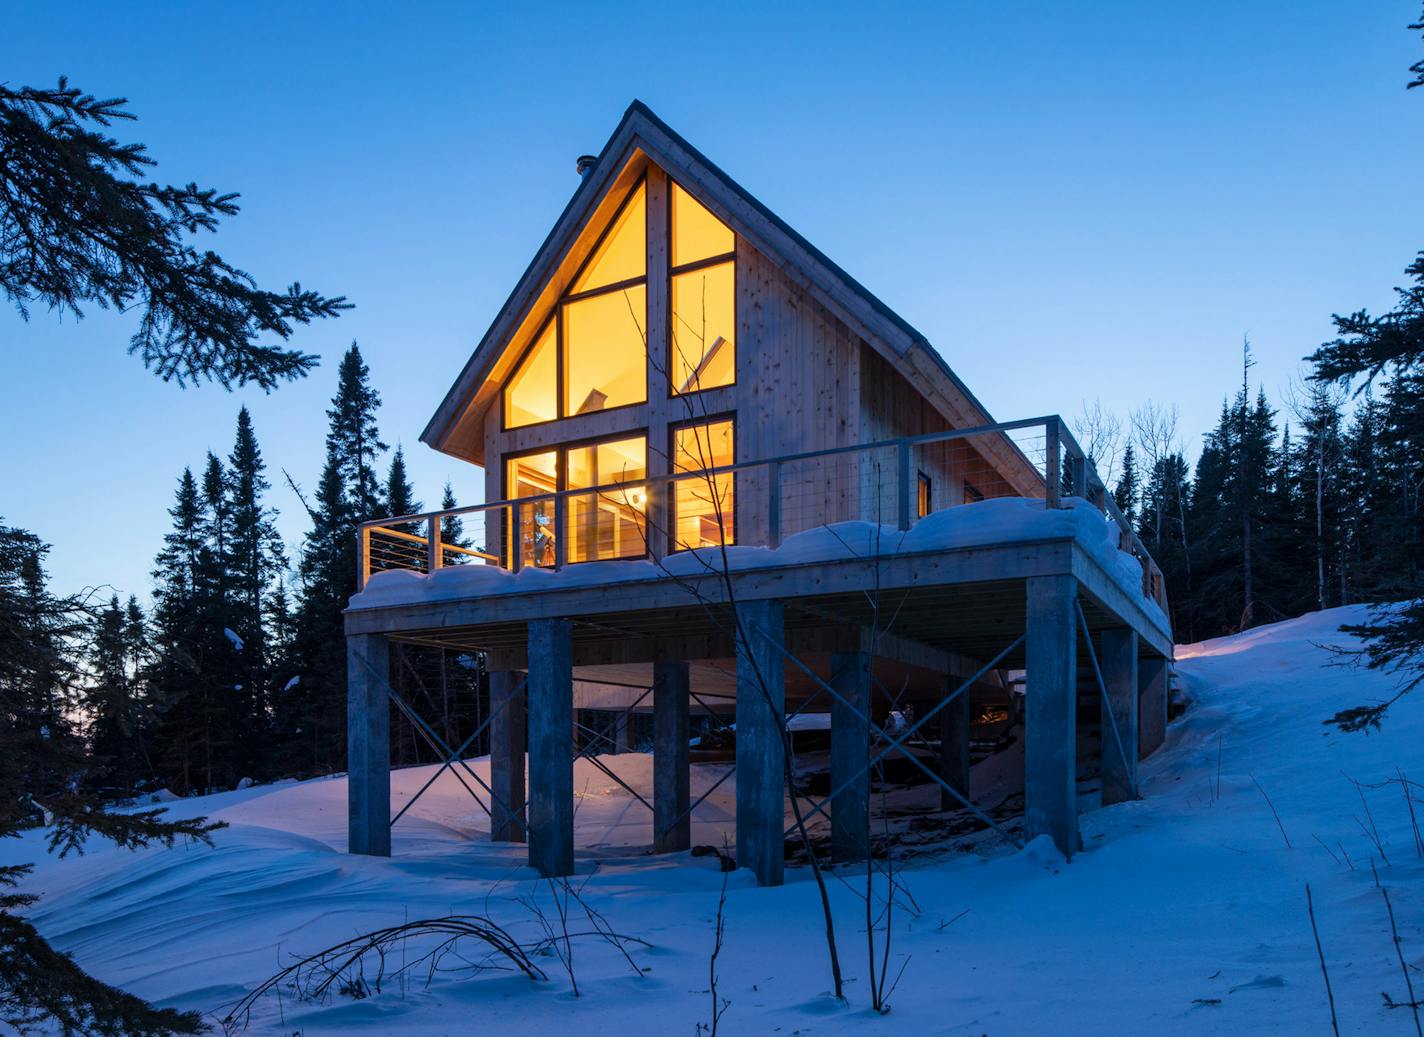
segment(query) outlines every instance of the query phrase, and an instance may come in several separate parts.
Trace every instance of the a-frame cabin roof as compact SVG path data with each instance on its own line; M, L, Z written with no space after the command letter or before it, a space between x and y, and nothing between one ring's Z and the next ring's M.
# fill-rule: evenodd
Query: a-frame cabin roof
M644 157L662 169L883 356L957 428L989 424L993 419L924 336L679 135L641 102L634 100L619 123L420 437L423 442L445 453L483 464L483 418L518 351L506 348L545 313L557 296L560 273L574 268L584 255L573 253L588 227L607 217L637 175L637 166Z

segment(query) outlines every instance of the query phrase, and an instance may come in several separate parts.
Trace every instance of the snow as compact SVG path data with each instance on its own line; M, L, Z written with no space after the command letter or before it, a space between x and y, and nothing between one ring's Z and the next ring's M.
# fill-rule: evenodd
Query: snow
M935 1033L940 1034L1248 1035L1329 1033L1330 1020L1304 894L1310 884L1343 1034L1411 1033L1408 1009L1386 1009L1380 994L1407 997L1374 873L1391 892L1405 959L1424 967L1424 869L1398 784L1361 793L1349 779L1375 785L1403 773L1424 780L1424 690L1395 704L1379 733L1347 735L1321 722L1342 709L1387 697L1394 686L1387 676L1333 665L1322 643L1349 643L1336 629L1365 615L1359 608L1326 612L1179 650L1179 672L1190 707L1142 771L1143 800L1100 810L1084 784L1083 851L1068 863L1043 839L1018 851L985 834L908 858L901 874L922 913L898 912L890 967L909 961L888 1018L878 1020L869 1009L862 905L852 891L864 878L854 867L831 882L849 1003L831 1000L815 892L805 868L788 867L786 887L759 890L745 871L731 873L720 972L725 1034ZM259 786L170 804L176 816L206 815L229 822L210 848L194 844L132 853L95 843L83 858L47 858L38 832L0 845L0 861L38 863L25 889L44 897L30 912L41 931L98 975L161 1002L216 1012L262 981L288 953L311 951L378 926L454 912L484 914L530 938L536 930L522 898L542 895L517 847L488 844L486 819L448 771L395 827L392 859L347 857L345 777ZM716 856L648 856L649 814L614 782L581 761L576 770L578 867L584 895L616 929L653 945L633 952L640 977L606 944L582 941L577 948L578 1000L552 958L546 983L500 973L448 974L360 1001L334 995L328 1004L264 1002L250 1033L399 1034L618 1032L621 1037L686 1033L707 1018L706 976L721 876ZM693 841L718 846L729 827L735 780L728 780L697 813ZM1018 757L1007 751L974 768L976 799L1013 769ZM638 788L649 788L649 758L626 753L601 759ZM397 809L433 770L417 767L393 776ZM711 764L694 768L694 797L726 771Z
M244 647L244 641L236 632L224 626L223 631L224 636L230 641L233 646L235 651L241 652Z
M821 526L786 537L780 547L734 546L726 548L726 566L732 571L842 560L857 557L888 556L1060 538L1075 538L1123 588L1140 597L1143 576L1139 562L1116 546L1116 529L1094 506L1080 498L1065 498L1060 509L1047 509L1041 499L1005 497L944 509L918 520L909 530L865 521L848 521ZM662 579L669 575L686 577L723 569L720 549L702 549L673 554L659 566L648 560L586 562L555 570L531 566L514 573L494 565L448 566L428 575L408 570L385 570L372 575L364 589L349 600L352 609ZM1144 601L1145 606L1166 625L1156 602Z
M286 682L281 691L289 691L296 687L300 684L300 675L295 675Z

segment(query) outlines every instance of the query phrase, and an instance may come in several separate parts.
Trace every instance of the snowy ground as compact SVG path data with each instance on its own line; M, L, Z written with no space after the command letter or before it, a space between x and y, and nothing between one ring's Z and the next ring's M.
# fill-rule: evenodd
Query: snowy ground
M1336 626L1360 618L1361 610L1337 610L1179 650L1180 672L1193 705L1143 771L1145 800L1083 814L1085 851L1068 864L1039 842L1020 852L991 841L917 857L902 875L922 913L897 915L891 969L909 960L887 1017L869 1010L863 907L848 884L833 883L849 1003L832 1001L814 891L805 869L789 869L785 888L757 889L744 871L732 874L720 972L725 1034L943 1033L964 1034L1328 1034L1329 1013L1304 897L1311 887L1343 1034L1412 1033L1409 1008L1387 1009L1381 995L1408 997L1377 880L1390 891L1417 994L1424 995L1424 868L1399 784L1364 792L1369 818L1352 778L1373 785L1403 773L1424 781L1424 690L1397 705L1380 733L1349 735L1320 723L1340 709L1386 696L1390 683L1378 675L1329 667L1319 641L1341 642ZM395 829L395 856L385 861L344 855L345 787L342 778L254 788L175 804L175 811L227 820L214 845L130 853L97 846L84 858L46 859L35 836L0 846L4 861L38 861L30 889L44 896L32 915L42 932L98 975L156 1000L215 1014L297 952L312 951L361 930L449 912L484 914L531 937L535 927L523 898L541 894L516 849L484 843L484 817L447 774ZM361 1000L337 996L321 1005L269 1000L253 1018L250 1033L370 1034L542 1033L582 1026L590 1033L689 1034L708 1017L707 968L721 877L715 857L652 857L622 846L647 842L647 811L601 774L579 768L578 842L586 897L615 928L652 944L634 953L641 975L602 942L576 945L577 999L552 958L546 983L507 974L451 975ZM728 781L700 815L696 840L718 843L728 815ZM611 762L645 789L647 760L629 754ZM399 774L397 803L425 779L420 771ZM721 769L707 768L694 777L694 795L716 778Z

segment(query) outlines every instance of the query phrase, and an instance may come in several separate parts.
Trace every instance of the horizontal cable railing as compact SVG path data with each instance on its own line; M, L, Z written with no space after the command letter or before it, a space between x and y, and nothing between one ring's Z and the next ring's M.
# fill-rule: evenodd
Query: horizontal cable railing
M485 564L516 571L527 566L557 569L584 561L661 557L684 549L736 544L777 547L790 535L842 521L865 520L909 529L921 518L958 505L1007 496L1043 499L1045 508L1060 508L1065 495L1087 499L1116 528L1118 548L1136 557L1143 568L1142 594L1168 608L1161 572L1080 446L1057 415L722 465L707 464L663 474L629 473L618 481L457 508L367 521L359 529L358 580L362 588L373 573L394 569L427 573L452 565Z

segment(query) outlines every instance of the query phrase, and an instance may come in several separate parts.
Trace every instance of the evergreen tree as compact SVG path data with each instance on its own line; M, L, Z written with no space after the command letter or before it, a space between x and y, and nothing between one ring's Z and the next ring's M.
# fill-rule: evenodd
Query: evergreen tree
M142 725L143 719L132 662L135 653L129 640L130 627L115 595L97 617L90 656L90 679L85 692L85 705L90 724L90 785L125 792L132 790L149 771L144 761Z
M283 699L281 726L289 767L301 772L320 773L342 768L345 756L346 653L342 612L356 588L356 539L359 522L386 513L373 466L385 446L380 440L375 418L380 396L368 384L369 372L354 342L340 366L337 391L328 414L330 421L325 461L314 504L308 509L313 524L306 537L298 569L302 588L290 658L299 682Z
M385 513L375 466L379 457L388 448L379 438L375 416L380 404L380 395L370 385L368 368L362 357L355 341L344 355L338 371L338 390L327 413L331 424L327 439L328 455L338 458L341 476L347 492L347 503L356 522L378 517Z
M241 700L245 707L245 725L254 735L267 729L270 679L266 595L274 579L286 569L285 551L275 524L277 512L264 504L264 495L271 487L265 475L265 465L246 406L239 410L235 442L228 460L227 490L232 512L231 544L224 564L231 580L233 628L243 643L241 672L246 691Z
M385 511L388 518L418 513L422 510L423 504L416 498L414 489L409 480L402 447L398 445L392 457L385 488ZM425 532L420 523L404 523L397 526L401 531L422 536Z
M1128 442L1123 453L1121 474L1113 491L1114 500L1118 508L1131 524L1136 525L1141 487L1133 443Z
M445 514L441 519L441 543L451 546L466 549L470 548L472 542L465 536L463 520L459 515ZM443 488L441 510L447 512L458 507L451 483L447 480ZM469 560L469 556L457 552L451 554L446 560L446 564L464 564Z
M24 830L45 827L50 848L67 854L96 834L129 848L186 837L207 838L213 826L200 819L168 823L158 810L114 813L106 810L104 802L81 789L80 780L89 765L73 725L83 637L96 621L106 622L105 665L123 668L123 637L114 637L116 606L100 617L77 598L58 598L48 590L42 564L47 547L29 532L0 525L0 759L0 838L19 835ZM56 952L18 912L34 902L35 897L10 891L30 869L26 864L0 865L0 1023L17 1032L33 1032L45 1025L60 1032L150 1035L199 1032L198 1015L157 1008L86 975L69 956Z

